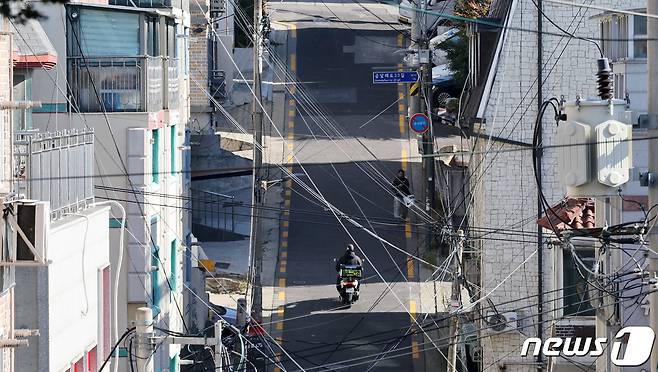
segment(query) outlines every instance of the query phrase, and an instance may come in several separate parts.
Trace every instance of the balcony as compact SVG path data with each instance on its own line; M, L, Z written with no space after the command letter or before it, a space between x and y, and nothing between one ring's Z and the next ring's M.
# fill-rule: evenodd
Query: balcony
M110 0L109 3L111 5L115 5L132 7L149 8L182 8L183 0Z
M167 74L166 79L167 83L166 100L166 108L170 110L175 110L179 108L180 95L179 84L179 63L178 59L169 58L165 60L167 68L166 70Z
M41 133L33 131L22 131L14 134L14 183L18 194L28 200L50 201L51 219L58 219L69 213L76 213L87 208L94 200L93 190L94 174L94 133L92 129L81 131L61 131L54 133Z
M68 70L72 99L82 112L155 112L165 108L165 103L170 107L172 102L177 108L178 92L178 60L163 57L70 57L68 61ZM175 90L166 93L170 97L165 102L165 87Z

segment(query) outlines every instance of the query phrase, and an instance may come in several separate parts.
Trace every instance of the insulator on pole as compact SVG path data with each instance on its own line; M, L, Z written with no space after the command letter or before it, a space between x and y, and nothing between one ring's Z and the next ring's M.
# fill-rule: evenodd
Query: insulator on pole
M607 58L601 58L597 60L598 67L597 78L597 88L599 97L603 100L608 100L613 98L613 81L612 70L610 66L609 62Z

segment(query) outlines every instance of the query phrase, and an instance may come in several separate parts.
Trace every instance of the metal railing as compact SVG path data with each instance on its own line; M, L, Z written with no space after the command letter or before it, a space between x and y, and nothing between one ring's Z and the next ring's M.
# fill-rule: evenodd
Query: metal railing
M166 61L167 70L166 68L167 77L166 75L167 87L166 94L167 98L166 103L167 104L166 109L174 110L179 108L180 95L179 84L179 63L178 59L168 58Z
M236 208L244 207L241 202L236 202L234 196L225 195L209 191L196 189L191 189L192 201L192 222L203 226L226 231L235 232L236 224Z
M163 57L142 56L138 57L69 57L68 65L69 82L74 103L84 112L133 112L156 111L163 109L165 85L164 61Z
M92 128L81 131L60 131L53 133L43 133L32 131L18 132L14 134L14 172L16 192L28 199L46 201L50 201L51 219L58 219L67 213L76 213L88 207L94 200L93 188L94 162L94 133Z
M116 5L132 7L151 8L169 8L173 7L180 8L182 7L182 0L110 0L109 3L111 5Z

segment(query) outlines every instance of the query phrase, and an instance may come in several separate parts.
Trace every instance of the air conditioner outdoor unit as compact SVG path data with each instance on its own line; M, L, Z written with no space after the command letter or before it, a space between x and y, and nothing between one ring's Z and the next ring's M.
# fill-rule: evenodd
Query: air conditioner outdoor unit
M488 326L489 332L494 333L499 333L514 330L518 328L517 320L518 316L517 312L511 312L499 313L492 311L488 311L485 319Z
M33 262L43 264L47 263L47 233L50 221L50 214L49 203L45 202L25 201L17 201L14 205L14 212L10 222L12 228L14 233L14 246L16 250L16 261L29 262Z

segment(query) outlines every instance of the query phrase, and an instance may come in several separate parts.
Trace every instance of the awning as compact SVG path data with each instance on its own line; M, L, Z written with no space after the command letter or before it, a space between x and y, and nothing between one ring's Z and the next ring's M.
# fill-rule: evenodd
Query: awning
M27 20L24 24L16 23L11 24L13 34L13 42L14 46L12 56L15 68L38 68L51 69L57 64L57 54L51 42L39 22L35 20Z

